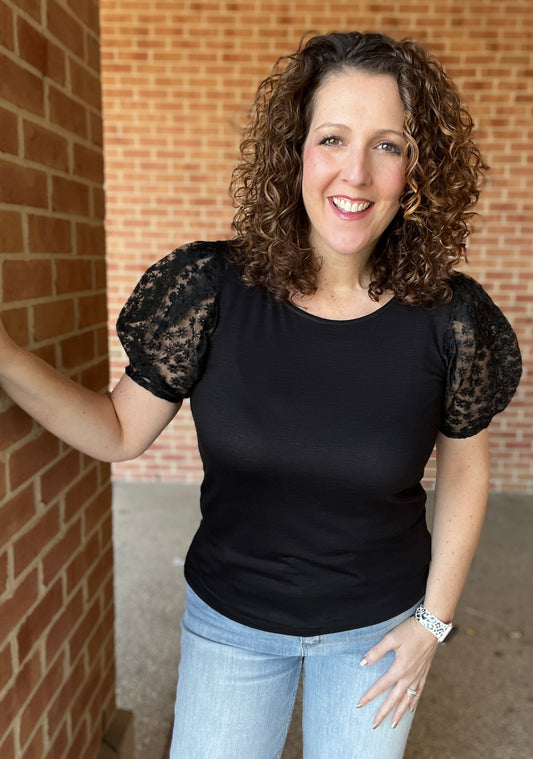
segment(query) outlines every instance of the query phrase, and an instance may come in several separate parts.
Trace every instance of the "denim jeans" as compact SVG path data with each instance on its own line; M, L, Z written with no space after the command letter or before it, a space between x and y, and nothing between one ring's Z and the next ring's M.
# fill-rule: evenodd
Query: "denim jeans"
M401 759L413 717L409 709L395 729L391 728L391 715L376 729L372 729L373 719L385 695L365 706L356 710L358 699L391 666L395 653L390 653L374 664L361 669L359 662L363 655L391 629L413 613L416 606L383 623L345 632L305 637L264 632L235 622L218 613L202 601L191 589L187 587L186 606L182 621L181 658L177 691L175 719L170 759L280 759L294 705L300 674L303 667L303 759Z

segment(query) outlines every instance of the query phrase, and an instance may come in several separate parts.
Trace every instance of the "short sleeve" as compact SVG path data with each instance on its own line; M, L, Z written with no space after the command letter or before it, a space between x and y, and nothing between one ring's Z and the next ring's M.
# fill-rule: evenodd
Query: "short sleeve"
M207 348L208 338L216 323L216 307L219 284L225 268L225 258L222 249L225 243L198 242L179 248L149 268L140 280L121 312L117 322L117 332L129 360L126 372L134 381L160 398L176 403L189 396L200 374Z
M494 415L504 410L511 400L517 388L522 370L521 357L517 339L507 319L479 284L474 279L458 273L453 283L454 295L449 308L450 317L445 337L444 347L447 364L447 379L441 431L448 437L465 438L476 434L488 426Z

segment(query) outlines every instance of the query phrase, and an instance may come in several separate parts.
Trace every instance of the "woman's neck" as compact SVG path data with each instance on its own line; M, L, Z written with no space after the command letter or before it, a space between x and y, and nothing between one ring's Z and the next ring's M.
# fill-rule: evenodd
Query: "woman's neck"
M325 275L321 272L318 279L317 291L311 295L296 294L291 301L298 307L317 316L324 318L336 320L347 320L361 317L373 313L390 301L394 294L385 292L377 302L371 299L368 292L368 286L370 282L370 274L349 278L344 277Z

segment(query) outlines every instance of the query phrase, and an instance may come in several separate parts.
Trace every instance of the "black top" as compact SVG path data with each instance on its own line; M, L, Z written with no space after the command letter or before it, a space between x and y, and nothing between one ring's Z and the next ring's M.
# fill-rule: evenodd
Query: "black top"
M420 482L439 430L449 437L467 437L481 431L511 399L520 378L520 355L514 333L506 319L477 282L461 274L454 276L452 302L429 309L403 305L394 299L366 317L342 321L324 319L277 300L262 290L246 287L225 259L226 243L194 243L169 255L147 271L121 313L117 328L130 360L128 375L159 397L175 402L189 395L205 472L201 495L202 522L189 551L185 568L186 578L197 594L216 610L237 621L268 631L313 636L373 624L398 614L423 597L430 559L430 540L425 521L425 494Z

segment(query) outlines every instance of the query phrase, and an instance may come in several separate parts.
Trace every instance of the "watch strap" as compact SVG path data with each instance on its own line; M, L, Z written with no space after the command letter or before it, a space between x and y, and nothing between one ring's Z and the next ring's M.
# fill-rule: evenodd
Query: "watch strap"
M415 619L436 637L441 644L444 641L451 631L453 627L453 623L447 623L443 622L426 609L421 603L415 611Z

